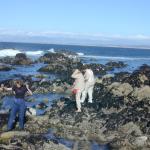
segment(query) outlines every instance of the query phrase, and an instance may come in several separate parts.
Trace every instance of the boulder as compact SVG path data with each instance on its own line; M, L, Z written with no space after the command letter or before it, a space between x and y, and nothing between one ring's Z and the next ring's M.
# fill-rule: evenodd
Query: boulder
M26 54L22 53L18 53L18 55L17 53L13 62L14 65L29 65L33 63L31 59L26 56Z
M7 65L3 64L0 64L0 71L9 71L13 69L12 66Z
M109 87L108 85L108 89L112 92L114 96L126 96L130 94L133 90L132 86L128 83L124 83L122 84L118 82L116 82L112 83Z
M4 132L0 134L0 141L7 140L8 140L14 137L19 137L28 136L29 134L29 132L19 131L12 131L8 132Z
M135 88L132 94L132 96L136 97L139 101L140 100L148 98L150 99L150 86L146 86L139 88Z
M66 66L62 65L64 64L55 63L51 63L53 64L49 64L45 66L40 68L38 71L41 72L45 72L54 73L58 74L67 73L67 69Z
M146 143L148 139L148 137L146 136L138 136L140 137L136 137L133 143L133 145L141 147L143 147Z
M14 58L15 57L5 56L7 57L0 58L0 63L9 64L13 64Z
M149 85L150 87L150 66L146 65L141 66L139 69L138 69L133 72L130 76L124 79L124 82L128 82L129 83L134 87L138 87L138 88L144 85Z
M115 68L122 68L127 66L128 65L121 61L116 62L112 61L111 61L107 63L106 62L106 66L112 70Z

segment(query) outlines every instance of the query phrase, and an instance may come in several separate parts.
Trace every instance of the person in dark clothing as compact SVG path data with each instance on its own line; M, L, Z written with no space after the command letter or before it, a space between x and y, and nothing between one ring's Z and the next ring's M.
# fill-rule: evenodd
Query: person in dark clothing
M6 91L12 90L15 96L13 103L13 105L11 109L8 121L7 127L7 131L12 130L14 122L16 118L17 113L19 117L19 127L21 130L24 129L24 121L26 109L25 101L24 98L26 93L30 94L31 95L32 95L32 91L30 90L28 85L24 85L24 84L21 80L17 80L15 83L15 84L12 88L8 88L4 87L4 90L8 90Z

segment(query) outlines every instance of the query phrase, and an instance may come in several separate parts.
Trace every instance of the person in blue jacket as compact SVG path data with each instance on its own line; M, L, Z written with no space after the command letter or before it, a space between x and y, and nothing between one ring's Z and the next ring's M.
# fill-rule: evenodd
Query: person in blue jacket
M18 113L19 119L19 127L22 131L24 128L24 121L26 109L25 100L24 98L26 93L30 94L31 95L32 95L32 91L30 90L28 85L27 84L25 85L22 80L16 80L15 83L15 85L11 88L2 87L4 88L4 90L10 91L8 90L12 90L15 96L12 107L10 111L10 113L7 126L7 131L9 131L13 129L13 126L17 115Z

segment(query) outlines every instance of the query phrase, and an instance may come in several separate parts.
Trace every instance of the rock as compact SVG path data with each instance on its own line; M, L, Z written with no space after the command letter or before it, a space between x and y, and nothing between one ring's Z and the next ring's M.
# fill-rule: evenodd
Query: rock
M56 63L60 62L64 62L63 63L67 61L69 59L67 57L60 53L46 53L46 55L45 53L43 57L42 55L39 59L40 62L49 63L49 64L51 63L58 62Z
M0 58L0 62L6 64L13 64L14 58L15 57L11 57L7 56L7 57Z
M128 76L132 75L128 72L118 72L120 73L115 73L115 75L112 81L113 82L126 82L125 80L128 78L130 77ZM127 82L127 83L128 83L129 82Z
M128 82L130 84L134 87L140 87L144 85L150 85L150 66L146 65L141 66L139 69L138 69L133 72L130 76L124 79L124 82Z
M52 142L48 142L50 143L44 143L43 147L44 149L45 150L70 150L70 148L68 148L65 146L61 144L56 144Z
M79 55L75 52L63 49L61 50L56 50L57 53L62 54L67 57L72 58L74 58L78 56Z
M28 136L29 134L29 132L19 131L11 131L9 132L4 132L0 134L0 141L1 141L5 140L3 141L8 140L14 137L19 137Z
M98 83L105 84L106 85L111 83L112 82L112 78L115 76L112 74L107 74L105 75L100 78L101 77L97 78L96 79L96 83Z
M112 90L110 91L114 94L112 95L119 96L126 96L130 94L133 90L132 86L128 83L124 83L122 84L118 82L115 82L113 83L109 86L108 87L109 90Z
M145 98L150 98L150 87L149 86L145 86L140 88L135 88L132 94L132 95L138 99L138 100L147 99Z
M0 71L9 71L13 69L12 67L4 64L0 64Z
M54 64L50 64L43 67L38 70L40 72L46 72L60 74L67 74L67 70L66 66L65 66L62 64L56 63L52 63Z
M149 139L148 138L147 136L138 136L140 137L136 137L134 143L133 141L133 145L137 146L142 147L147 143L145 142Z
M82 64L83 65L80 61L76 60L73 58L71 58L63 54L59 53L46 53L44 56L40 57L39 61L47 64L49 64L39 69L38 71L43 72L47 72L55 74L60 75L62 79L64 79L68 80L69 83L71 79L72 80L70 77L73 72L73 70L77 68L81 68Z
M139 126L138 126L132 122L130 122L126 124L121 127L120 128L119 130L125 134L129 135L130 134L134 133L134 135L138 136L142 135L142 131L141 131Z
M121 61L115 62L111 61L107 63L106 62L106 66L112 70L115 68L122 68L127 66L128 65Z
M26 54L22 53L18 53L18 55L17 53L13 62L14 65L29 65L33 63L31 59L27 58Z
M32 60L25 55L27 54L22 53L18 53L18 55L17 53L15 57L5 57L0 59L0 62L5 64L16 65L28 65L33 64Z

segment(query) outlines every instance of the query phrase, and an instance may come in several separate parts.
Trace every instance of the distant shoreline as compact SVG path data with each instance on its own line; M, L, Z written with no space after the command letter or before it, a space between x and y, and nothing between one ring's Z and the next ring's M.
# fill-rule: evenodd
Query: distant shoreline
M51 45L56 45L71 46L75 46L90 47L97 47L112 48L121 48L126 49L124 48L131 49L137 49L150 50L150 46L148 47L146 47L142 46L144 47L140 46L128 46L114 45L106 45L108 46L104 45L87 45L73 44L67 44L63 43L65 44L61 43L50 43L42 42L44 43L40 42L42 43L38 42L19 42L15 41L17 42L4 41L0 41L0 43L12 43L27 44L39 44L44 45L42 44Z

